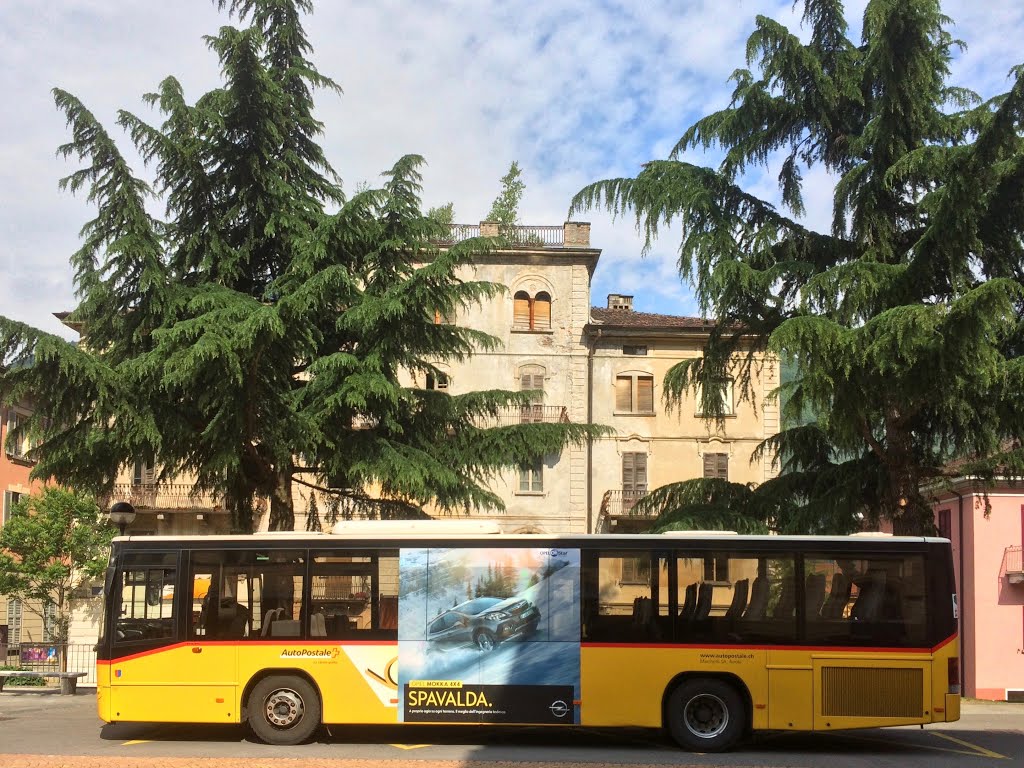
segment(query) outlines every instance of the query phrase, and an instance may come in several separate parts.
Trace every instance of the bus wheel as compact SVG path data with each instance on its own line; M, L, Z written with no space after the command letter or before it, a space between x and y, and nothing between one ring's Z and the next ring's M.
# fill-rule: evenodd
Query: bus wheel
M733 686L721 680L708 678L699 678L686 681L674 690L668 701L667 724L672 738L682 747L691 751L704 752L724 751L735 745L744 733L746 722L745 710L741 696Z
M496 645L494 637L491 633L485 630L481 630L476 637L476 643L478 648L483 651L492 651Z
M260 681L251 692L247 703L248 722L254 734L263 742L274 745L296 745L309 739L321 723L321 704L316 691L306 680L295 676L271 676Z

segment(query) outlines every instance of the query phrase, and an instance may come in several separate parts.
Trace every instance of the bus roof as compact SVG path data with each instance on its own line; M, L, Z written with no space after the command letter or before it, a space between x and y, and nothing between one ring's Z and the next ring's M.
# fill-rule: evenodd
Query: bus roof
M358 530L348 529L336 533L310 532L263 532L251 535L218 534L174 536L116 536L114 542L176 542L185 543L242 542L259 543L308 541L313 544L352 540L386 541L453 540L479 539L485 547L493 542L515 541L522 544L577 541L593 544L603 541L608 543L661 542L669 546L672 540L708 541L722 544L763 542L777 544L788 541L803 544L844 542L861 546L881 545L885 546L910 543L948 543L948 539L936 537L910 536L879 536L757 535L724 533L716 531L686 532L673 532L662 534L544 534L459 531L445 526L431 527L428 521L411 521L427 524L403 529L398 526L390 526ZM376 522L405 522L401 521L371 521Z

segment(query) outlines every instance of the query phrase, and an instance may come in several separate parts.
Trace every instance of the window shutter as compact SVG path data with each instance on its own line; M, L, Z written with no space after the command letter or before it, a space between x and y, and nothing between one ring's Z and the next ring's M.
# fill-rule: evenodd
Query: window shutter
M530 300L528 295L524 292L517 292L514 298L514 306L513 327L521 329L530 329Z
M653 382L653 377L642 376L637 378L637 386L638 390L637 399L637 411L644 413L652 413L654 409Z
M615 410L619 412L632 412L632 378L628 376L620 376L616 378L616 384L615 389L616 393Z
M734 411L733 398L733 382L730 380L724 380L721 385L722 399L724 406L723 413L726 415L733 415Z
M715 454L705 453L703 459L703 478L715 478L716 466Z
M728 479L728 453L704 453L704 477L709 478Z
M155 468L143 461L139 460L135 462L133 477L133 481L135 485L152 485L155 481Z
M645 492L647 488L647 454L639 452L622 453L622 488L624 492Z
M534 314L532 328L543 330L550 329L551 324L550 317L550 312L551 300L549 294L542 292L535 297L533 304Z
M634 490L641 492L646 492L647 488L647 453L634 453Z

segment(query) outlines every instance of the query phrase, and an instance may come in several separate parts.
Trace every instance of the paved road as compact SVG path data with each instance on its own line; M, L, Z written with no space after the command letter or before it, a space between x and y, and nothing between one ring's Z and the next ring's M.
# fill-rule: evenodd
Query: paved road
M513 729L466 727L363 727L333 728L315 743L295 748L277 748L251 742L241 727L120 724L104 725L96 719L94 698L89 692L70 698L31 690L0 693L0 768L113 768L169 766L175 768L285 768L341 766L345 768L397 767L415 762L416 768L501 768L505 765L532 763L531 768L616 765L645 766L800 766L808 768L932 768L1024 765L1024 704L965 703L962 721L949 725L822 734L767 734L726 755L697 755L680 752L657 731L576 729L569 731L537 728Z

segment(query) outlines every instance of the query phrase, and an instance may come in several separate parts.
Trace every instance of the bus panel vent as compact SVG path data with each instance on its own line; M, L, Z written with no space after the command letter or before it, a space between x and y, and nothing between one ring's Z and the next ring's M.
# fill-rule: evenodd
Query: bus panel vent
M917 718L923 717L923 670L919 668L822 667L822 716Z

